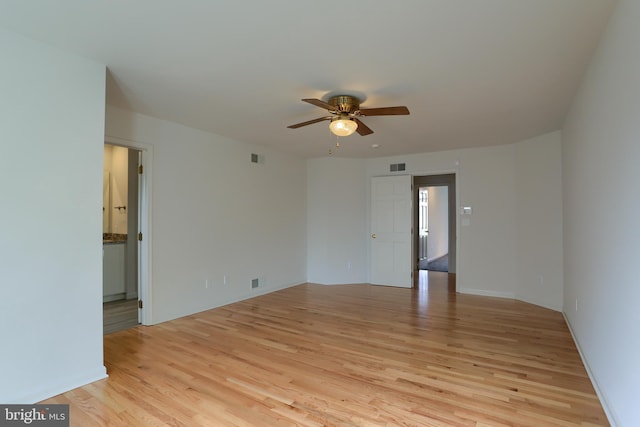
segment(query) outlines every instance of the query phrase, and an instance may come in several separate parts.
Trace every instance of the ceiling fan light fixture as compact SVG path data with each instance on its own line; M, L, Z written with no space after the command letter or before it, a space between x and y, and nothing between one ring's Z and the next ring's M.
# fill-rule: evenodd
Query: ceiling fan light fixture
M329 126L332 133L336 135L342 137L351 135L357 130L358 124L354 121L350 119L346 118L339 118L332 120Z

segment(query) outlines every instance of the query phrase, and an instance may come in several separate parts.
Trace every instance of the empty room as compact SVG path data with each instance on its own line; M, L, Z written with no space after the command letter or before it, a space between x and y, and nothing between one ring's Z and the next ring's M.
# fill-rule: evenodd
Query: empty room
M323 4L286 0L270 2L40 1L0 0L0 173L1 177L0 300L0 423L49 424L26 417L47 414L70 426L633 426L640 421L639 312L632 304L640 298L638 199L640 144L640 3L635 0L434 0L389 2L357 0Z

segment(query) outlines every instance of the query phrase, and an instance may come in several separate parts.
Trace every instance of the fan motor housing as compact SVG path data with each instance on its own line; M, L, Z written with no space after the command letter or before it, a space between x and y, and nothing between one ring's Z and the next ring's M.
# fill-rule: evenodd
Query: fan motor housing
M328 100L328 104L335 106L338 111L346 113L352 113L359 110L359 100L353 96L345 95L340 95L332 97Z

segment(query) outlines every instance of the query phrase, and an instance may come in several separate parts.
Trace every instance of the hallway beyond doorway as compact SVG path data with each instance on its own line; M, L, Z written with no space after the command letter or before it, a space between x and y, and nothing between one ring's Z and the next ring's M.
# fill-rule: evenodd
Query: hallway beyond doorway
M419 270L423 270L443 272L449 272L449 265L448 254L442 256L431 261L429 261L426 259L420 260L418 268Z

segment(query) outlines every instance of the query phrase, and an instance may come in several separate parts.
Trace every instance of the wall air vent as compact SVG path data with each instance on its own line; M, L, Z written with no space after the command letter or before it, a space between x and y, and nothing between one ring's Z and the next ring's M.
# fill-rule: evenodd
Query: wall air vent
M390 171L393 172L405 171L406 169L406 164L404 163L400 163L396 164L390 164Z
M251 280L251 287L252 289L260 287L259 286L259 279L257 278Z
M264 164L265 162L265 156L263 155L258 154L254 153L251 153L251 162L257 164Z

